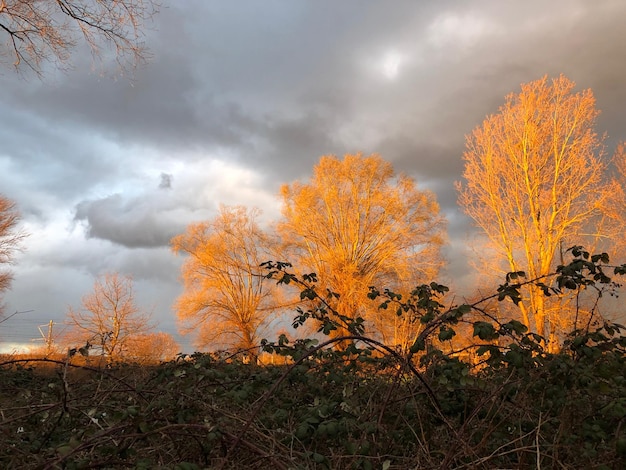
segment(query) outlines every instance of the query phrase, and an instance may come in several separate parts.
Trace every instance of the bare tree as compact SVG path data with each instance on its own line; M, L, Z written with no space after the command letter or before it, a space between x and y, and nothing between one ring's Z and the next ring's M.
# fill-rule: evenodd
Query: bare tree
M602 233L600 213L607 193L603 177L607 166L603 158L603 140L594 130L597 114L593 93L589 90L574 92L575 84L563 76L549 81L546 77L522 86L521 93L509 95L497 114L491 115L466 139L464 182L458 184L460 205L487 237L493 250L489 272L505 264L507 271L524 271L530 279L541 278L553 270L567 244L593 243ZM527 327L550 340L551 346L558 343L557 330L567 326L567 311L560 298L547 299L539 287L532 285L525 290L521 305L522 318Z
M27 235L23 232L16 229L20 219L20 215L16 207L14 202L0 194L0 265L12 264L15 252L20 249L21 242ZM6 270L0 272L0 294L9 288L13 277L10 271Z
M82 308L78 310L70 307L67 316L68 323L74 327L75 341L88 342L92 346L102 348L102 353L110 360L122 359L129 354L130 341L133 337L150 332L154 328L150 323L150 315L140 310L135 304L132 278L128 276L122 276L117 273L110 273L98 278L95 282L93 292L84 296L82 300Z
M317 272L322 293L326 288L341 295L333 307L342 316L353 318L360 316L369 320L383 340L391 344L402 346L408 344L419 323L412 323L389 312L372 309L372 302L367 299L368 288L373 285L406 291L420 282L431 281L443 264L440 250L445 238L445 220L440 215L436 198L431 192L419 189L413 179L404 175L396 175L391 164L378 156L346 155L343 160L330 156L322 157L314 169L314 174L308 183L296 182L282 187L283 219L278 226L279 234L287 246L288 257L300 272ZM346 331L336 331L340 335Z
M242 207L222 206L219 213L213 220L190 225L184 233L172 239L172 250L176 253L189 255L182 266L183 293L177 300L175 308L179 319L186 325L185 332L194 332L195 344L200 348L215 349L230 347L249 349L259 346L263 333L275 316L280 304L275 283L264 278L265 273L260 264L273 258L270 253L271 239L259 226L256 221L259 211Z
M72 49L76 47L81 37L89 46L94 57L100 60L104 45L114 50L118 64L124 69L144 60L143 31L145 24L156 12L159 5L155 0L0 0L0 32L6 33L6 40L0 49L0 57L12 57L13 65L18 69L25 66L38 74L42 74L42 63L47 62L53 63L56 67L63 68L68 64Z

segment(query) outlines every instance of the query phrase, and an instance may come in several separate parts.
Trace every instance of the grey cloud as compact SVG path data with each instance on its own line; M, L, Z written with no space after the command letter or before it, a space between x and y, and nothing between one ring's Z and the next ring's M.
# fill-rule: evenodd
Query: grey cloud
M160 182L158 186L159 189L171 189L172 185L173 175L165 173L161 173L160 178Z
M117 271L123 272L132 273L134 281L142 281L147 282L154 281L165 284L169 284L175 287L169 287L179 291L182 286L178 285L183 257L174 255L167 246L156 249L152 248L143 248L127 250L115 256L113 262Z
M158 19L157 31L150 34L156 54L149 66L139 70L135 83L105 80L83 73L72 74L72 80L59 82L52 89L48 86L17 87L14 103L77 126L95 127L117 141L176 149L228 148L241 153L241 157L251 164L261 162L273 171L283 171L286 164L294 175L311 169L309 155L365 150L358 141L340 146L334 132L345 123L383 112L403 127L388 135L418 135L424 146L432 146L431 139L454 139L458 141L520 83L568 68L585 79L581 70L595 71L621 66L621 33L617 3L606 1L590 8L586 2L526 2L523 7L491 1L469 2L394 2L394 9L376 2L333 2L331 11L328 3L280 5L269 2L217 3L195 2L166 9ZM384 49L398 45L416 50L420 60L402 71L405 75L396 83L372 87L366 72L355 66L355 59L383 54ZM446 15L457 15L457 32L445 40L429 42L432 25ZM472 39L470 25L464 25L473 15L497 25L497 30ZM597 14L568 15L568 11L591 8L601 12ZM202 24L183 20L191 12L204 19ZM416 119L405 119L406 114L417 114ZM299 150L306 156L296 159Z
M103 239L130 248L153 247L167 246L172 237L185 228L177 224L161 213L146 200L133 198L125 200L119 193L99 200L84 201L76 205L75 220L85 222L87 237Z
M207 159L203 162L187 163L171 173L162 172L158 177L159 182L155 185L153 179L139 178L127 183L127 190L103 197L84 199L74 207L74 223L80 225L88 238L108 241L119 246L133 249L167 247L172 237L183 232L189 223L211 218L220 204L248 204L272 210L275 201L259 185L265 181L261 175L235 164L227 164L217 160Z
M135 82L105 80L82 72L72 73L70 80L60 80L51 86L47 83L32 83L26 87L15 85L8 100L15 106L35 110L39 116L78 128L96 128L100 134L120 142L165 147L173 150L187 148L230 148L240 151L251 164L261 159L276 170L283 169L283 163L295 164L294 152L299 146L280 141L286 134L281 129L290 130L290 141L297 142L298 134L307 140L310 134L319 138L311 151L319 155L335 151L332 144L326 145L322 133L327 133L329 124L311 128L309 119L292 119L294 112L311 116L322 102L330 111L327 115L350 119L352 93L355 88L352 64L356 46L363 47L389 36L389 31L382 27L382 20L397 21L413 8L410 2L401 2L393 9L380 6L377 2L348 2L333 6L332 14L324 4L281 6L276 11L268 4L244 3L238 4L195 2L188 9L178 6L166 9L159 19L158 32L151 34L155 57L148 67L139 69ZM206 19L206 24L182 23L182 18L190 11ZM306 98L317 94L318 103ZM306 153L308 141L300 146ZM301 170L310 165L300 163Z
M54 87L43 85L30 95L18 93L12 98L14 106L25 106L35 111L39 117L82 130L97 129L102 137L122 143L128 146L139 144L164 148L231 147L245 141L248 132L256 123L242 113L241 108L235 103L217 99L211 92L200 91L199 86L190 75L185 75L184 66L176 63L179 59L171 61L156 62L138 78L138 83L99 81L91 75L80 76L77 82L67 82ZM64 109L63 115L58 115L58 109Z

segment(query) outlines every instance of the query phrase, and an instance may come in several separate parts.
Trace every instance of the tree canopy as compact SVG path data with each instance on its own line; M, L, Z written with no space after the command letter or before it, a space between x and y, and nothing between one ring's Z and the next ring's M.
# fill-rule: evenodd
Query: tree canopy
M177 236L171 240L172 249L175 253L187 255L182 270L183 292L176 302L175 309L178 317L185 326L187 332L194 332L196 346L212 349L231 347L251 349L259 345L262 335L279 307L276 295L276 287L269 281L264 281L264 273L261 264L271 258L272 241L269 235L262 230L256 221L260 211L239 206L235 207L222 206L218 214L212 220L189 225L185 233Z
M391 164L377 155L366 156L358 155L347 155L341 160L334 156L323 156L315 167L309 182L298 182L282 186L283 218L278 225L278 231L287 248L288 257L300 272L316 272L320 280L320 287L340 294L335 308L339 313L350 317L367 316L367 294L369 286L382 284L408 287L436 275L443 263L440 250L445 238L445 223L433 193L419 189L413 179L405 175L396 175ZM396 336L399 332L396 320L381 313L369 311L369 317L380 334L391 341L405 342Z
M132 278L115 273L107 273L96 279L92 292L83 297L81 309L70 307L67 316L68 322L73 328L72 338L75 343L79 341L88 343L87 349L93 346L101 348L101 353L110 360L119 360L129 357L131 342L134 337L151 332L154 328L150 321L150 314L140 309L135 303Z
M142 38L145 24L157 10L158 2L153 0L39 0L35 1L15 0L0 0L0 33L6 34L6 41L0 45L0 59L11 56L14 67L19 70L25 67L41 75L43 63L48 62L59 68L67 66L73 49L77 46L81 37L87 43L95 57L102 56L103 46L111 48L119 65L124 69L144 60L145 54Z
M514 272L523 271L531 279L547 275L569 244L588 242L588 225L593 224L592 234L602 230L597 224L606 195L603 177L607 164L603 156L603 138L595 132L597 111L592 90L574 91L575 84L564 76L551 80L546 77L523 85L520 92L508 95L499 112L489 117L466 138L464 182L458 184L460 206L482 230L497 253L491 268L498 268L498 262L504 262L506 270ZM565 309L558 308L551 311L539 287L530 285L522 299L523 322L543 337L554 335Z

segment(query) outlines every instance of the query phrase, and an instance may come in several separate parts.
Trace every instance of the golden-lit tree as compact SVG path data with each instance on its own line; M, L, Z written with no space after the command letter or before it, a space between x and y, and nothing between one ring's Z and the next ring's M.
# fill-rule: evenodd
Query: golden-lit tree
M171 242L172 249L175 253L188 255L182 267L183 293L176 302L175 308L178 317L185 327L184 333L195 333L194 344L199 347L214 350L229 347L252 349L259 346L262 335L273 319L278 308L277 289L273 282L264 278L260 264L273 258L270 252L273 242L268 234L263 231L256 221L259 214L258 209L222 206L217 216L213 220L189 225L186 232L173 238Z
M0 0L0 32L5 34L6 40L0 49L0 56L12 56L13 65L18 69L24 65L39 74L42 72L42 63L50 62L59 67L64 67L68 62L71 50L75 47L81 37L90 47L92 54L96 57L100 56L104 45L114 50L119 64L125 68L127 60L132 65L144 59L144 50L142 42L144 24L156 11L158 3L152 0L12 0Z
M613 157L614 171L611 180L607 182L609 195L606 202L602 207L602 213L606 223L606 233L608 241L602 245L610 254L612 260L620 264L626 262L626 238L623 236L626 231L626 143L620 142L617 147Z
M150 332L154 328L150 321L151 315L141 310L135 303L132 278L115 273L108 273L95 280L93 291L82 298L82 305L80 309L69 308L67 315L67 322L72 328L71 337L73 344L83 344L88 341L91 346L101 348L102 354L110 360L122 360L128 357L130 350L130 343L132 337Z
M128 360L142 364L153 364L174 359L180 351L180 347L172 335L164 332L154 332L145 334L133 335L128 338L127 347L128 351L127 356Z
M365 157L360 155L347 155L341 160L333 156L323 156L314 169L313 177L307 183L297 182L282 187L283 219L278 226L278 231L287 248L288 258L300 273L314 272L318 275L320 291L328 289L341 295L332 306L339 314L353 318L360 316L367 319L384 341L390 344L404 345L415 332L392 312L378 311L367 296L369 286L376 285L405 291L419 282L431 281L443 263L440 253L445 233L445 221L440 215L435 196L429 191L419 190L414 180L404 175L396 175L391 164L377 155ZM341 335L346 332L339 329L336 334ZM420 325L413 323L412 329Z
M529 279L539 278L553 271L563 250L574 244L594 243L596 237L602 234L602 228L597 225L606 192L603 187L603 176L606 166L603 156L603 140L594 130L597 114L592 90L574 91L575 84L563 76L550 80L546 77L523 85L520 93L508 95L498 113L487 117L466 139L464 182L458 184L459 204L488 238L495 253L490 269L503 268L508 271L524 271ZM559 327L571 327L564 319L568 311L561 298L549 301L538 287L529 286L525 291L521 305L523 321L529 328L556 344Z
M15 203L4 196L0 195L0 265L12 264L15 252L20 249L21 243L26 234L16 229L20 219L20 215L16 208ZM0 294L9 288L12 280L12 272L4 270L0 272Z

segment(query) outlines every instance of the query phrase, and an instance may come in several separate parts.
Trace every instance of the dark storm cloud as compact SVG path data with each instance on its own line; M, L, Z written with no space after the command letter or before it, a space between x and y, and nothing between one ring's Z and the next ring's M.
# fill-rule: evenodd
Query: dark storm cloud
M82 130L97 129L99 134L123 144L149 145L170 150L225 148L237 150L251 164L260 162L270 170L285 172L285 166L300 165L300 172L294 168L290 175L302 174L321 154L342 152L347 147L335 145L333 130L351 120L357 103L363 98L358 95L360 77L354 66L359 51L367 47L380 48L379 43L393 43L386 26L410 17L415 27L415 4L402 1L390 9L373 2L351 2L333 3L331 11L327 2L294 4L268 3L191 2L164 9L155 32L150 35L154 57L149 67L141 68L133 82L102 79L86 73L74 73L71 80L60 79L54 83L16 84L10 100L15 107L25 107L43 118ZM189 21L189 12L194 12L203 22ZM397 27L394 36L405 34Z
M238 146L245 141L249 131L256 123L244 115L238 105L232 102L219 102L210 91L202 91L193 78L185 74L185 66L178 63L180 58L170 60L164 58L147 69L142 69L137 83L104 81L90 75L79 76L82 81L60 83L53 87L44 84L27 96L21 96L19 104L35 111L38 117L73 127L83 132L95 129L101 136L127 146L137 144L173 149L196 148L200 145L209 147ZM65 110L62 114L58 114L59 109Z
M598 2L569 1L509 3L491 1L393 2L393 7L375 1L317 2L191 2L165 7L149 37L154 57L148 67L140 68L134 82L109 80L84 73L73 74L71 80L59 80L54 84L15 84L13 103L35 111L42 117L86 130L93 127L102 135L128 145L149 145L174 152L184 149L226 148L238 153L241 160L289 178L309 171L319 156L330 153L379 151L404 169L419 161L423 178L438 177L444 167L457 176L463 137L502 102L506 93L519 89L519 84L549 74L567 73L583 86L604 89L618 86L624 61L621 3L607 0ZM398 79L388 83L371 77L379 71L363 68L363 61L380 62L388 49L399 48L411 60L401 65ZM362 121L362 133L385 132L378 145L342 138L342 128ZM438 153L432 157L416 152L421 148L433 148ZM614 114L607 99L607 123ZM443 165L441 157L447 147L448 152ZM190 12L202 22L189 19Z
M133 82L124 79L116 80L96 76L86 68L52 81L36 81L30 82L10 81L3 98L9 107L26 109L33 117L76 129L81 132L93 132L124 145L146 145L173 150L192 148L237 147L246 141L252 127L258 124L242 113L240 106L211 85L210 75L203 76L196 72L196 63L208 53L204 45L192 43L185 30L191 29L187 11L174 7L164 9L157 32L151 32L153 56L149 65L139 68ZM223 62L220 67L231 68ZM208 25L200 24L196 27L203 28Z

